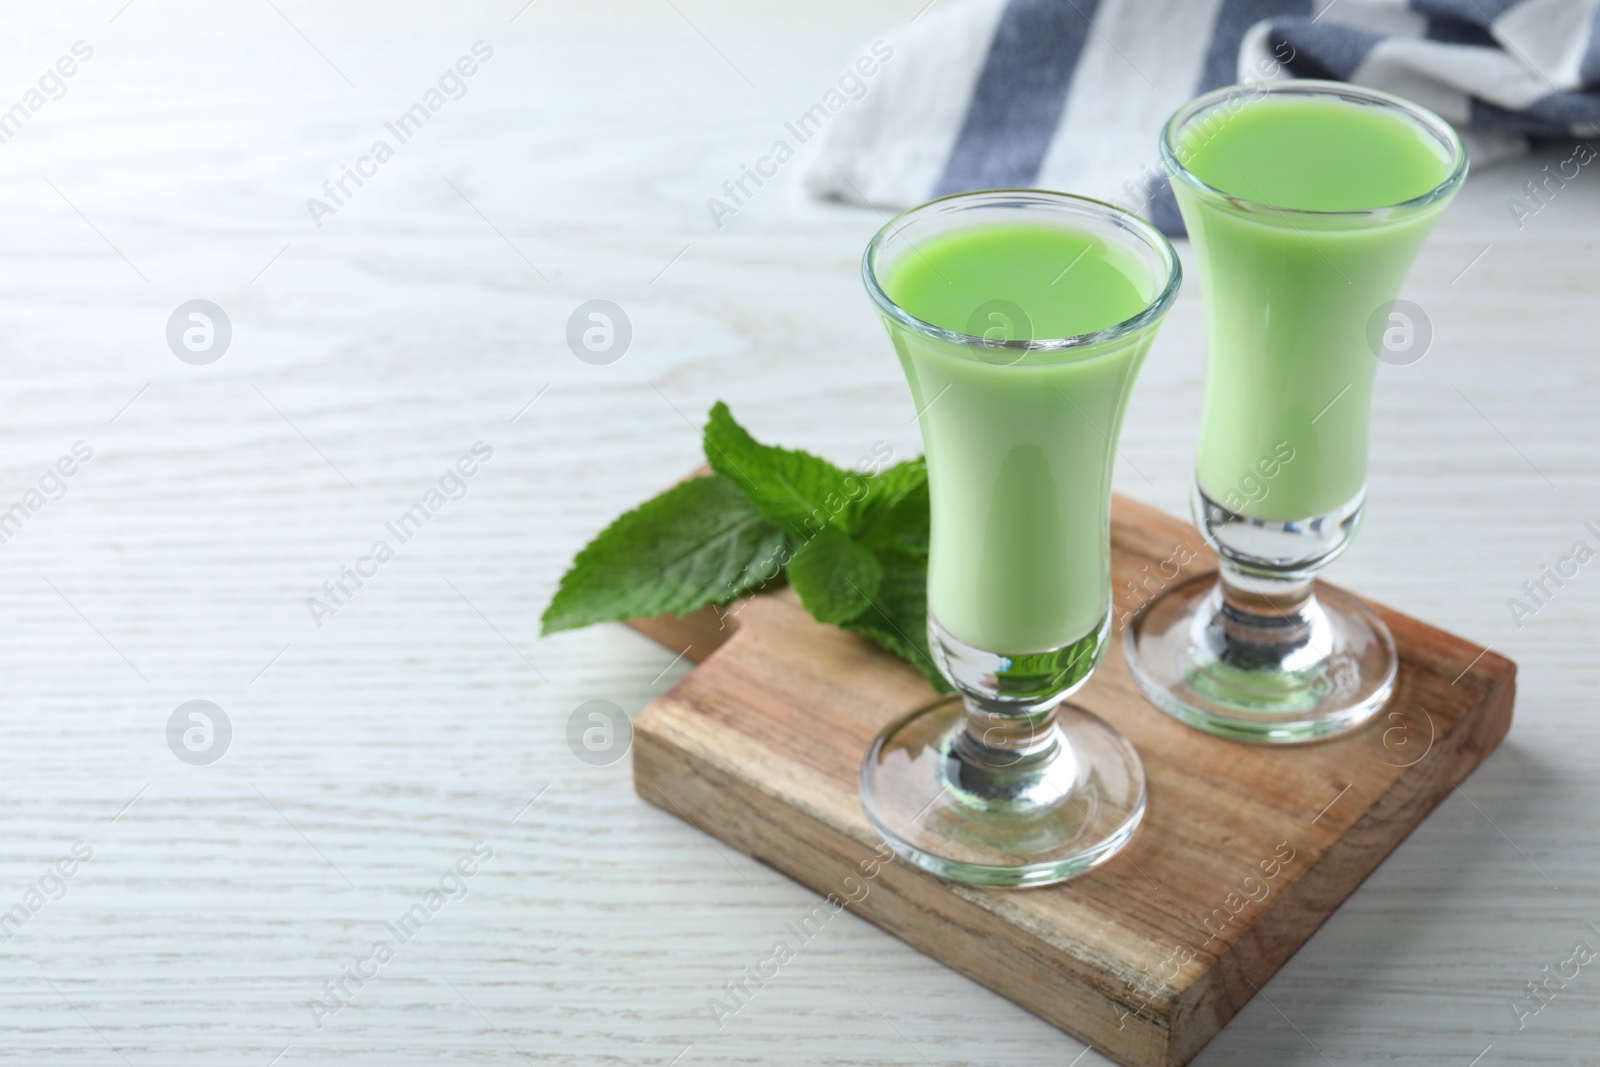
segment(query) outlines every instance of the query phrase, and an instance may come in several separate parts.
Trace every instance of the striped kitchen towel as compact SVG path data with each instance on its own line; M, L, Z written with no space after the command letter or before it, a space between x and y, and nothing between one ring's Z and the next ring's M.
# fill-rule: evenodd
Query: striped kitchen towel
M1155 142L1166 119L1190 97L1231 83L1294 77L1335 79L1392 92L1430 108L1458 126L1475 167L1526 151L1532 141L1588 138L1600 131L1600 0L1136 0L932 0L919 16L885 38L892 55L862 96L845 104L832 119L803 179L812 194L897 209L953 192L994 187L1039 187L1074 191L1123 204L1172 234L1183 230L1160 164Z

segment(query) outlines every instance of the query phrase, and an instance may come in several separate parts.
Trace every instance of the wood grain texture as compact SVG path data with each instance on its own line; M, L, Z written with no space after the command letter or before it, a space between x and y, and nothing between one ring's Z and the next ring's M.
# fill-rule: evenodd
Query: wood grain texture
M641 796L813 888L1130 1067L1179 1067L1192 1059L1450 791L1500 743L1511 725L1515 670L1510 661L1394 611L1383 611L1401 654L1396 689L1383 717L1343 738L1310 746L1251 746L1221 740L1184 727L1147 703L1128 676L1118 626L1105 664L1073 701L1124 730L1144 759L1150 797L1146 816L1132 843L1111 862L1062 886L1007 892L954 885L885 858L856 798L860 762L876 732L936 696L910 668L859 639L811 620L790 590L689 617L642 620L636 626L671 647L705 645L707 621L731 637L673 690L647 707L635 724L634 779ZM1139 585L1159 574L1172 584L1216 566L1190 525L1121 497L1112 507L1113 588L1128 598L1151 595ZM717 1003L730 1016L754 990L733 986ZM786 943L801 949L805 935L792 929ZM1123 602L1115 613L1125 619L1137 605Z

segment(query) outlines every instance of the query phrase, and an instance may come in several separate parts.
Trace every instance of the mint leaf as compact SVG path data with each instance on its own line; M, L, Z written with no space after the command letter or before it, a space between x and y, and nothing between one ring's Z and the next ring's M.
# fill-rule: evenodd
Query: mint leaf
M828 527L799 549L789 563L788 578L807 611L819 621L837 625L862 613L878 591L883 574L881 565L871 552L834 527Z
M925 560L928 554L930 523L930 504L925 459L920 457L887 469L868 481L868 491L855 509L853 528L860 542L875 550L889 550Z
M705 456L714 470L732 480L764 517L785 530L796 540L808 540L830 525L843 527L853 499L861 495L863 479L809 453L760 444L734 420L725 403L718 401L712 409L704 433Z
M872 516L894 508L908 496L926 485L927 479L926 458L920 456L886 468L872 476L864 476L867 486L865 494L852 505L853 516L852 527L858 529L869 523Z
M937 670L928 646L926 594L927 570L926 561L887 551L877 555L883 574L877 593L863 613L840 624L842 628L865 637L886 650L908 661L924 675L936 691L946 694L954 690Z
M544 634L601 622L667 614L685 614L712 603L724 603L777 575L787 543L784 533L766 520L731 480L716 475L688 480L618 518L581 551L564 577L542 620Z
M926 633L926 592L930 515L926 463L920 458L896 464L871 477L844 470L810 453L755 442L720 401L713 407L704 432L705 453L716 474L684 483L617 519L577 556L542 619L545 634L598 622L664 614L684 614L712 603L724 603L778 577L787 557L787 576L807 610L820 621L854 632L913 664L938 692L952 691L933 664Z

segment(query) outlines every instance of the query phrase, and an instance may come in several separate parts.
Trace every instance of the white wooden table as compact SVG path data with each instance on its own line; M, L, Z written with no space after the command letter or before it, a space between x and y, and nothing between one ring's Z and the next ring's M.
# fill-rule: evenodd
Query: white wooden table
M882 440L903 457L917 450L912 404L856 276L875 213L804 199L792 164L719 231L703 204L876 35L923 3L743 5L726 0L476 0L455 4L77 0L0 17L1 104L17 99L81 39L94 51L0 150L0 513L21 502L25 518L0 551L0 1061L27 1064L1097 1064L1098 1054L850 915L842 915L720 1030L705 1005L814 901L809 892L636 799L625 760L592 767L568 748L567 720L583 701L607 700L634 714L688 668L620 625L539 639L537 618L570 557L602 524L698 463L698 422L721 397L760 436L852 462ZM1505 201L1545 159L1475 176L1422 255L1406 294L1431 315L1435 343L1421 363L1382 371L1368 524L1337 580L1510 655L1522 665L1517 722L1506 745L1398 851L1196 1062L1207 1064L1588 1064L1600 1057L1600 965L1587 968L1519 1033L1509 1004L1581 939L1600 949L1600 783L1599 561L1517 629L1505 602L1600 520L1595 337L1600 178L1587 171L1519 232ZM1126 420L1119 488L1174 511L1185 507L1202 369L1200 304L1191 286L1158 339ZM306 204L481 40L494 51L451 100L316 226ZM626 308L635 336L623 359L590 366L567 350L567 316L596 297ZM232 322L230 347L208 366L175 359L164 334L174 308L213 300ZM198 698L223 708L232 736L211 765L180 761L166 738L174 708ZM386 529L481 440L494 454L404 545ZM397 549L329 616L318 627L305 603L383 539ZM93 453L49 500L29 512L27 492L80 440Z

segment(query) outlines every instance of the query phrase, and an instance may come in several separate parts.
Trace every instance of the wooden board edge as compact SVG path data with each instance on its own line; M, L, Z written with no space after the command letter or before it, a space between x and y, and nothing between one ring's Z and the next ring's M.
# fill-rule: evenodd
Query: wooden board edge
M874 856L873 846L794 808L793 815L810 833L827 839L826 845L806 840L804 834L756 815L759 799L749 784L677 744L663 727L674 712L670 695L651 704L635 723L633 761L635 790L642 799L824 896L853 897L848 909L912 947L1128 1067L1149 1067L1166 1063L1172 1041L1168 1015L1136 1015L1131 1005L1119 1005L1108 992L1074 975L1048 953L1026 953L999 935L1005 920L961 899L961 889L902 863L887 863L872 879L838 858L836 852L859 851L863 861ZM1105 1018L1097 1025L1083 1026L1085 1016L1097 1012Z
M1516 663L1485 648L1450 683L1466 677L1483 688L1481 700L1463 716L1428 776L1402 775L1267 908L1253 920L1247 933L1208 973L1146 1015L1127 1015L1144 1034L1123 1040L1090 1035L1063 1009L1052 1010L1039 991L1054 982L1082 980L1055 970L1043 954L1030 961L1046 973L1023 981L1016 948L1009 948L1005 966L981 966L981 917L965 923L940 906L937 939L904 916L935 910L915 899L929 893L927 885L900 886L898 913L862 899L852 910L900 939L1124 1064L1181 1067L1199 1053L1441 802L1497 748L1510 729L1515 690ZM804 823L804 829L755 815L758 789L652 728L668 716L672 694L646 708L635 724L634 781L640 797L819 893L836 895L853 869L835 854L857 846L869 857L870 845L797 808L780 812ZM629 620L628 625L698 664L722 647L737 628L737 609L709 607L688 615ZM1395 609L1360 598L1378 613L1414 652L1408 661L1441 678L1459 665L1438 653L1479 646ZM1197 543L1193 527L1141 501L1117 495L1120 524ZM927 881L932 877L903 866L877 884L884 890L906 877ZM951 928L972 937L979 952L951 951ZM1111 1006L1117 998L1102 988L1086 984L1082 995ZM825 844L805 840L806 834L831 837Z
M1251 924L1248 931L1202 980L1192 983L1183 991L1172 1028L1175 1038L1169 1067L1182 1067L1202 1051L1211 1038L1197 1039L1208 1030L1213 1038L1270 980L1449 795L1452 790L1491 755L1509 733L1513 715L1516 671L1514 662L1499 656L1500 663L1490 665L1497 676L1484 700L1459 721L1464 728L1447 735L1447 745L1428 754L1421 763L1436 755L1431 772L1421 776L1402 774L1364 810L1360 818L1315 859L1312 865ZM1192 1025L1205 1003L1223 1009L1202 1025ZM1387 828L1400 825L1398 834Z
M626 625L661 645L678 652L694 664L702 662L725 644L738 626L733 613L726 613L716 605L708 606L684 616L672 615L635 618L624 621Z

